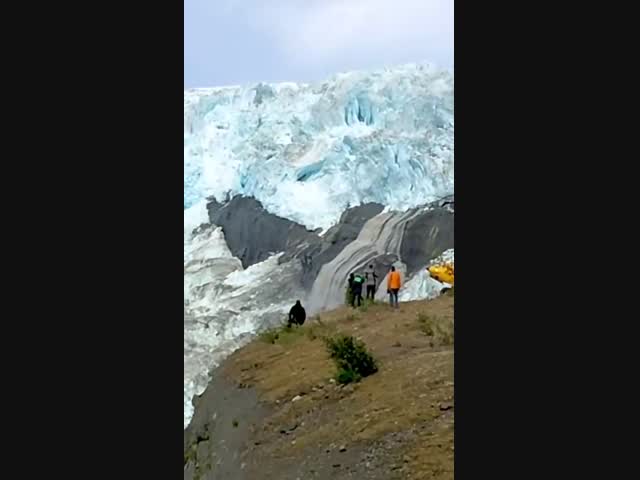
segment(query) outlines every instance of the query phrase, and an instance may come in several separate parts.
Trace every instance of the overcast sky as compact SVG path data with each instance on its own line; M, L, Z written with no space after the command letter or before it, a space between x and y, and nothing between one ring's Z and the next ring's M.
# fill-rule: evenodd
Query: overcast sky
M184 0L184 88L242 84L261 81L309 81L322 79L336 72L419 61L430 61L444 68L452 68L454 47L453 34L454 0Z

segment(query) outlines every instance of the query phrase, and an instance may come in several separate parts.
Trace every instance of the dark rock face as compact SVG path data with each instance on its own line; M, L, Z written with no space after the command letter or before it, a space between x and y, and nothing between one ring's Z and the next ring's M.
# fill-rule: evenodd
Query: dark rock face
M223 205L213 202L208 203L209 220L214 224L222 227L228 247L234 256L240 259L244 268L263 261L277 252L295 252L302 248L319 241L319 236L296 223L269 213L263 207L261 203L253 198L237 196Z
M348 209L342 215L339 222L328 230L321 238L318 231L311 231L294 222L267 212L259 201L249 197L237 196L223 204L211 200L207 206L210 221L223 229L227 244L233 255L240 259L244 268L263 261L275 253L284 252L280 263L296 260L302 264L302 288L310 290L322 266L333 260L348 245L356 239L367 221L382 212L384 206L374 203L365 204ZM385 272L393 261L400 260L407 265L407 274L412 275L422 268L427 261L438 256L446 250L454 247L454 196L449 196L430 205L431 209L418 214L405 225L399 255L373 261L376 268Z
M374 202L347 209L342 215L339 222L328 230L323 237L318 237L319 241L311 243L308 247L293 255L285 255L282 260L285 261L291 258L299 258L303 266L302 286L306 289L310 289L322 266L331 261L350 243L356 239L365 223L383 210L383 206Z
M345 246L355 240L366 222L384 209L382 205L370 203L348 209L342 215L339 223L329 229L323 237L318 236L318 231L309 231L305 227L287 219L282 218L267 212L259 201L249 197L238 196L223 204L211 200L207 206L210 222L223 228L227 244L233 255L240 259L244 268L265 260L274 253L285 252L280 263L298 258L303 267L302 283L304 288L310 288L321 267L335 258Z
M407 266L407 274L412 275L425 266L426 261L437 257L445 251L454 247L454 213L446 207L453 204L452 198L449 205L427 211L410 220L405 227L400 253L402 260Z
M449 207L453 209L454 207L454 196L453 194L444 197L433 204L441 208L444 207L448 205Z
M401 259L396 255L388 252L387 254L379 255L375 257L354 269L354 273L363 274L366 268L372 265L377 276L376 289L381 285L384 278L389 272L392 265ZM366 292L366 287L363 287L363 297Z

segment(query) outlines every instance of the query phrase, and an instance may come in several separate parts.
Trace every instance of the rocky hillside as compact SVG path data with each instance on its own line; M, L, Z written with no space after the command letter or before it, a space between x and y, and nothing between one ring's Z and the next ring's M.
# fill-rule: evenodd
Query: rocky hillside
M256 479L368 479L373 480L453 478L454 433L453 374L453 294L448 294L434 300L402 303L398 311L391 310L387 304L378 303L357 311L344 307L313 317L301 328L262 335L229 356L212 374L213 379L203 394L194 400L195 414L184 435L184 480L220 479L229 480ZM323 338L338 334L352 335L363 340L379 365L379 371L355 384L340 387L335 381L336 367L329 357Z

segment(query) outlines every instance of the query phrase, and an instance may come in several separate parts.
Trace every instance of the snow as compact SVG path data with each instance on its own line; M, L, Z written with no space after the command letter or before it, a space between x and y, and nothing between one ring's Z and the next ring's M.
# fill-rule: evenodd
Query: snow
M454 263L454 249L449 249L444 252L438 257L432 260L409 280L401 290L399 294L399 301L406 301L428 299L433 299L440 295L440 291L445 287L452 287L449 284L440 282L432 278L427 270L429 266L442 263Z
M411 278L400 291L398 297L399 301L409 301L416 300L433 299L440 295L441 289L447 285L437 281L429 276L426 268L422 269Z
M233 351L242 346L263 329L282 322L292 304L292 299L300 298L304 293L295 289L298 283L294 278L300 272L289 264L278 265L279 253L262 262L243 269L240 260L231 255L220 228L213 224L192 236L185 250L184 293L184 422L185 429L193 414L192 397L202 393L208 384L210 370Z
M192 244L193 232L196 228L203 224L207 224L209 222L205 199L202 199L189 208L184 210L184 255L185 263L193 254L192 252L198 248L197 244ZM201 258L206 258L207 256L201 251ZM212 254L215 258L217 252L212 252ZM220 242L218 242L218 247L222 248Z
M184 224L185 238L186 240L190 239L193 230L202 224L208 223L208 214L206 206L206 200L203 199L193 205L184 211Z
M268 84L188 90L184 92L184 204L186 209L212 195L220 201L236 194L254 196L271 212L303 224L310 228L327 228L335 223L346 206L375 201L397 210L403 210L453 193L454 151L453 74L422 64L409 64L377 71L340 74L318 84Z
M449 263L454 264L454 249L448 249L439 256L435 258L428 263L427 267L432 265L444 263Z

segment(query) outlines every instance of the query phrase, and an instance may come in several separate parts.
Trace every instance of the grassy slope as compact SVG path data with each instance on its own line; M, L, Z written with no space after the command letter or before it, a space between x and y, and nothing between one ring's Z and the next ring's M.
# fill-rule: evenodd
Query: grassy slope
M374 445L380 472L366 470L364 460L352 458L349 475L361 478L453 478L453 302L453 296L447 295L434 300L403 303L399 311L392 311L388 305L374 305L356 312L346 307L310 319L304 327L280 334L274 344L266 334L230 356L217 373L257 392L261 402L269 406L269 414L252 430L250 458L266 478L288 478L287 465L297 465L297 472L304 468L315 473L315 478L324 478L321 453L336 451L343 445L355 457L357 452L371 451ZM322 337L338 332L353 335L363 340L380 365L380 371L356 384L343 387L330 382L337 369L328 357ZM337 468L330 478L342 478ZM301 399L291 402L299 394Z

